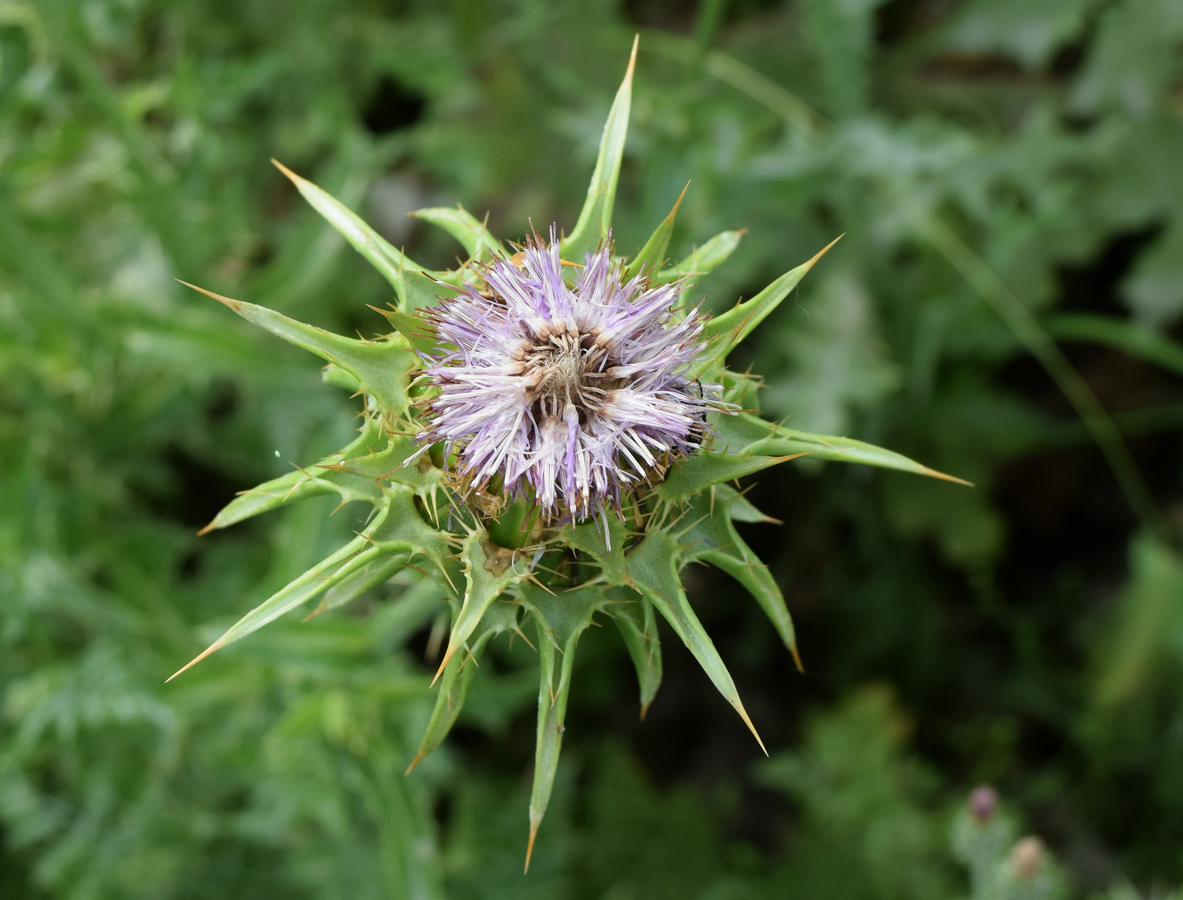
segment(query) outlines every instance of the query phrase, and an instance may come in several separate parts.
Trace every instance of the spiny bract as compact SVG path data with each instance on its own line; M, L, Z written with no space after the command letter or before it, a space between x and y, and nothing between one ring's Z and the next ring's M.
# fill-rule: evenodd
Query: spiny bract
M307 496L327 493L372 504L373 513L358 536L253 609L182 670L323 593L317 612L341 606L404 571L451 606L452 622L435 709L411 767L442 742L457 717L481 652L493 636L533 623L541 672L527 864L553 786L577 640L598 613L617 626L637 669L642 715L656 694L663 673L656 617L665 619L755 735L731 677L685 596L679 572L692 561L712 562L748 588L797 660L792 622L777 583L738 535L732 522L764 518L727 482L801 455L949 478L899 455L855 440L810 434L767 423L752 412L753 382L725 368L727 354L781 303L824 252L782 276L753 298L710 320L680 310L675 302L687 279L712 271L732 253L741 234L721 232L676 266L662 268L678 205L629 263L612 257L610 224L629 111L636 45L609 115L584 207L572 233L547 243L534 236L513 255L464 209L425 209L415 215L450 232L467 250L470 261L454 271L428 271L406 257L327 193L278 164L308 201L391 283L399 304L384 314L396 331L376 341L349 340L257 306L206 292L249 320L326 360L325 380L365 396L360 436L336 454L241 494L204 529L219 529Z

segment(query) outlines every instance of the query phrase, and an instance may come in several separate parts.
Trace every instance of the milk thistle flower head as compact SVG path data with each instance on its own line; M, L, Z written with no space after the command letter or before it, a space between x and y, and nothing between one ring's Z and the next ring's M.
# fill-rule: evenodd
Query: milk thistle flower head
M628 276L607 242L588 254L571 284L565 282L555 226L547 243L534 233L514 261L498 259L480 268L484 290L470 286L429 313L443 348L425 374L439 390L427 406L435 416L421 439L443 442L446 454L455 445L458 470L482 490L498 475L506 497L531 497L545 519L584 519L610 505L621 516L621 492L661 479L671 461L690 456L702 442L705 413L718 387L704 387L685 375L705 349L699 342L703 325L696 312L678 319L673 309L684 280L653 284L647 271Z
M416 582L405 592L449 605L450 633L433 685L438 683L435 709L407 772L444 740L462 707L479 658L492 639L532 628L541 671L527 863L553 787L578 637L598 618L616 625L637 670L642 717L662 682L659 618L665 621L755 736L756 732L725 665L687 598L679 573L693 561L715 564L748 589L800 667L791 617L777 582L736 532L734 521L769 521L727 483L797 457L885 467L932 477L949 478L896 453L848 438L816 435L768 423L755 412L755 381L727 368L727 354L784 300L828 248L722 315L708 319L681 303L691 279L714 270L736 248L741 232L722 232L675 265L665 263L678 205L630 260L616 256L609 232L629 113L636 44L610 112L584 207L569 234L534 235L514 254L464 209L421 209L416 216L447 231L463 245L470 259L454 271L429 271L402 254L328 193L276 163L302 194L392 285L398 304L383 312L394 331L376 340L354 340L305 325L271 310L199 289L250 321L324 359L326 381L365 397L360 435L339 452L245 492L223 509L204 531L219 529L315 494L371 504L371 516L356 537L254 608L177 674L280 616L320 597L313 614L341 607L398 575Z

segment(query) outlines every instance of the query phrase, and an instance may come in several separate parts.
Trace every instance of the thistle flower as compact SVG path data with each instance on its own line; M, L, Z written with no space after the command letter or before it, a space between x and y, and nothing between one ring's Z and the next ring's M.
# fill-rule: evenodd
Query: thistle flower
M391 284L399 304L384 314L395 331L372 341L348 339L301 323L271 310L204 291L247 319L326 360L325 380L366 398L360 436L336 454L244 492L217 515L203 533L319 493L371 504L373 513L356 537L249 612L179 672L320 595L314 614L341 607L404 571L421 581L410 590L446 600L453 616L434 711L408 771L443 741L461 710L481 652L496 636L533 624L540 667L538 725L527 864L556 776L577 641L597 616L614 622L638 671L642 717L658 691L662 670L658 617L665 621L756 736L729 672L686 597L679 574L691 562L708 562L724 570L751 593L800 667L792 621L778 584L736 531L734 521L770 521L726 483L800 456L883 467L956 481L893 452L848 438L810 434L763 421L753 409L755 380L727 369L726 355L782 302L829 247L722 315L711 319L674 309L687 278L708 273L727 259L743 233L723 231L676 265L663 268L678 204L628 264L614 256L609 230L630 107L637 44L610 112L585 205L569 235L531 238L513 255L464 209L421 209L416 216L447 231L464 246L471 259L455 271L429 271L403 255L330 195L276 163L303 195Z
M645 271L627 278L607 242L588 255L572 286L565 283L555 225L548 245L535 233L514 260L498 259L480 269L484 291L468 285L463 293L430 311L443 348L425 374L439 392L428 406L435 417L420 438L459 447L460 473L483 489L498 474L506 496L532 495L544 517L586 518L609 504L620 514L621 491L662 478L671 461L691 455L701 443L705 413L718 386L703 387L685 376L689 367L701 354L702 321L695 311L679 321L672 310L685 281L653 284Z

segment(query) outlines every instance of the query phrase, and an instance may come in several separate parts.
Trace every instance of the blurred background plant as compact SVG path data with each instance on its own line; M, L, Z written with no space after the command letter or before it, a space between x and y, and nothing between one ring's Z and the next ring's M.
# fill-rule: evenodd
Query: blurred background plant
M0 18L0 897L399 897L1159 897L1183 879L1183 561L1180 557L1183 267L1183 6L1173 0L769 0L502 2L5 0ZM345 333L378 334L388 289L267 163L273 155L352 205L425 264L447 267L460 251L403 213L460 201L503 234L524 234L528 221L573 223L626 49L640 29L641 54L617 215L619 249L632 253L691 180L670 253L676 259L719 230L749 228L732 261L694 289L721 310L846 231L813 280L761 330L748 358L767 378L764 406L796 427L869 439L979 484L975 492L889 473L797 463L761 477L757 503L784 525L750 524L743 536L774 567L796 619L807 675L797 676L772 633L722 575L703 572L690 591L774 757L767 762L692 660L666 632L665 687L640 723L630 662L614 642L586 636L555 795L529 878L520 876L535 687L529 646L497 644L452 740L408 779L401 776L432 705L427 685L440 634L434 599L392 582L346 613L274 626L166 687L162 680L253 604L332 549L358 522L315 500L209 538L194 535L234 493L341 446L354 425L313 363L173 282L177 276ZM992 782L1010 811L984 813L970 787Z

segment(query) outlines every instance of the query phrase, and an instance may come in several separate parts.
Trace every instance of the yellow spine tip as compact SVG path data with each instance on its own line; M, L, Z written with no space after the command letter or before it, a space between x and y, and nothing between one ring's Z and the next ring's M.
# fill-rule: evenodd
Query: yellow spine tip
M532 821L531 823L524 869L524 874L528 873L537 834L540 822Z
M630 58L624 81L626 84L630 84L634 73L640 35L637 33L634 38L634 41L631 49Z
M271 158L271 163L285 175L291 181L298 186L305 180L274 158Z
M408 776L415 768L424 757L423 752L418 752L404 772L404 776Z
M454 644L450 642L448 647L445 652L443 659L430 685L433 686L443 672L451 658L455 652L456 648Z

